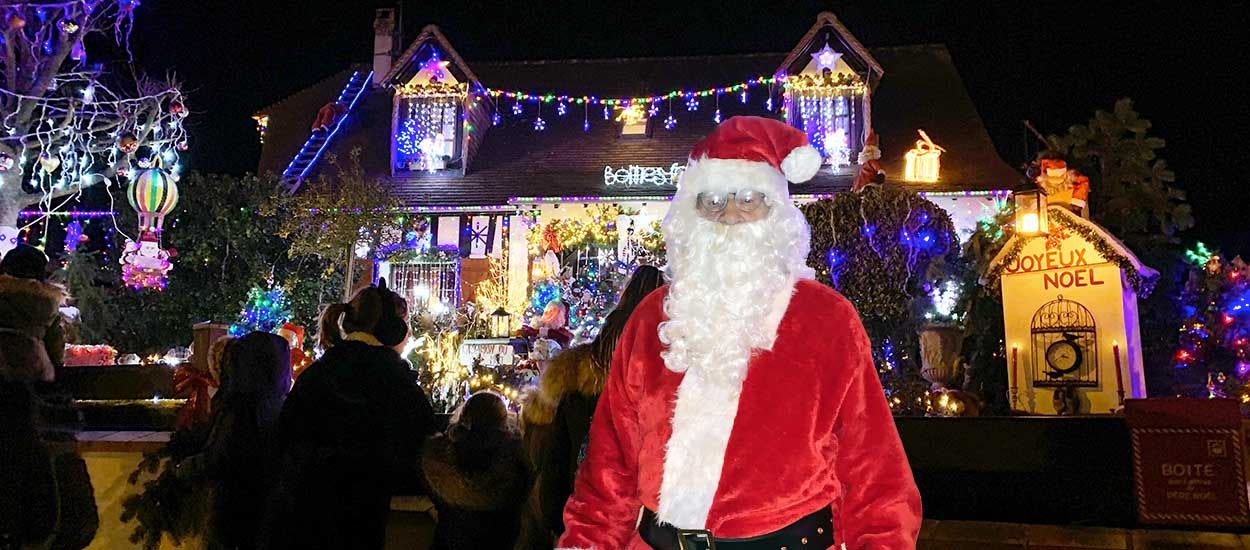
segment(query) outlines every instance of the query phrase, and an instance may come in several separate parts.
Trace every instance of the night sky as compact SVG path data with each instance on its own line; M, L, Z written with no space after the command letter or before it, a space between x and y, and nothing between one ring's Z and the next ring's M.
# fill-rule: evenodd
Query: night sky
M1026 118L1046 133L1058 132L1125 97L1132 97L1140 114L1154 122L1154 133L1168 141L1160 156L1168 160L1195 209L1197 227L1183 235L1187 242L1200 238L1230 254L1250 252L1250 202L1246 190L1250 165L1250 119L1245 102L1250 92L1244 39L1233 40L1250 26L1247 2L1011 2L904 1L836 2L774 0L766 2L721 2L707 6L696 3L590 2L549 7L540 2L404 2L404 46L427 24L438 24L467 61L680 55L789 51L823 9L832 11L867 47L945 42L1004 160L1016 166L1038 147L1020 123ZM396 5L396 0L292 1L144 0L132 44L137 65L155 76L174 70L190 95L192 148L186 165L204 172L242 173L255 170L259 149L251 113L352 64L371 61L373 9ZM692 81L691 87L722 84Z

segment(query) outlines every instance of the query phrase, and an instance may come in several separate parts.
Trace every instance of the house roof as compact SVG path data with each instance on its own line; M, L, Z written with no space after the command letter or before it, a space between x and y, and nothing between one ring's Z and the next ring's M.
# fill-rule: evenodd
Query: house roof
M674 101L673 114L679 124L670 131L660 125L668 109L651 119L648 138L620 137L620 124L603 120L602 107L571 106L563 118L555 113L553 104L544 105L545 132L533 131L536 103L522 103L524 114L511 116L511 100L501 98L497 107L504 123L472 134L483 142L466 174L450 173L400 175L393 179L395 191L408 206L478 206L504 204L514 197L631 196L671 195L673 187L605 187L603 168L633 165L661 167L685 163L689 149L715 126L712 116L714 98L708 97L699 111L687 112L682 101ZM880 63L886 75L871 95L873 125L879 137L888 180L901 181L904 155L918 138L916 129L923 129L948 152L943 154L940 183L916 185L917 190L984 190L1013 188L1021 176L998 156L945 47L939 44L870 49L872 59ZM578 60L467 62L485 87L576 95L629 96L659 94L670 90L722 86L773 73L788 56L784 53ZM362 99L329 151L343 156L354 148L362 149L362 163L367 172L389 177L392 98L388 89L375 89ZM322 104L342 85L333 77L282 102L270 110L270 130L260 170L281 170L306 138L308 123ZM810 182L792 186L792 194L832 193L848 189L855 175L854 167L837 174L825 169ZM764 108L765 88L751 89L746 105L727 93L719 98L723 118L739 114L780 116ZM590 130L582 132L582 117L589 118ZM780 106L780 90L774 90L774 106Z

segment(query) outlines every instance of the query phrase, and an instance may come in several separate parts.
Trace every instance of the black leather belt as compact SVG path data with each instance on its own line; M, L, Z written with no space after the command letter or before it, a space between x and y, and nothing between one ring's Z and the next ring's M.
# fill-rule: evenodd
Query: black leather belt
M777 531L756 537L737 539L717 538L711 531L682 529L658 523L655 512L644 508L639 529L640 537L655 550L777 550L783 548L790 550L826 550L834 545L832 509L827 506Z

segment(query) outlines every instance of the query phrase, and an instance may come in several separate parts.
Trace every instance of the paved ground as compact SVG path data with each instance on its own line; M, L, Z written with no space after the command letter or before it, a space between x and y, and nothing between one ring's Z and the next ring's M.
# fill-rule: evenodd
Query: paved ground
M1227 549L1250 550L1250 535L1219 533L1161 530L1134 530L1086 527L1072 527L930 520L925 522L918 550L1167 550L1223 550Z

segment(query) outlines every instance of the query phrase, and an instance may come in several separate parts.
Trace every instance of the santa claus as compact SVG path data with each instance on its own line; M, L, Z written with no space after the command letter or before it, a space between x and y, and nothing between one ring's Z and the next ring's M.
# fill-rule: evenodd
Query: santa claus
M863 149L858 156L858 162L861 166L860 170L852 184L852 192L859 192L870 186L883 184L885 180L885 170L880 160L882 156L878 143L878 138L874 131L869 130Z
M1079 215L1088 218L1086 208L1089 191L1089 179L1077 170L1069 168L1064 160L1059 158L1044 158L1039 161L1040 167L1040 172L1035 180L1036 184L1047 193L1048 204L1062 206Z
M733 117L696 145L662 228L668 250L667 285L639 304L622 333L593 421L587 453L564 513L566 530L557 545L562 548L645 549L849 548L853 550L914 549L921 521L920 499L871 358L871 345L852 305L835 291L812 280L813 272L805 263L809 250L809 227L789 196L787 181L802 182L814 176L822 160L801 131L769 118Z

